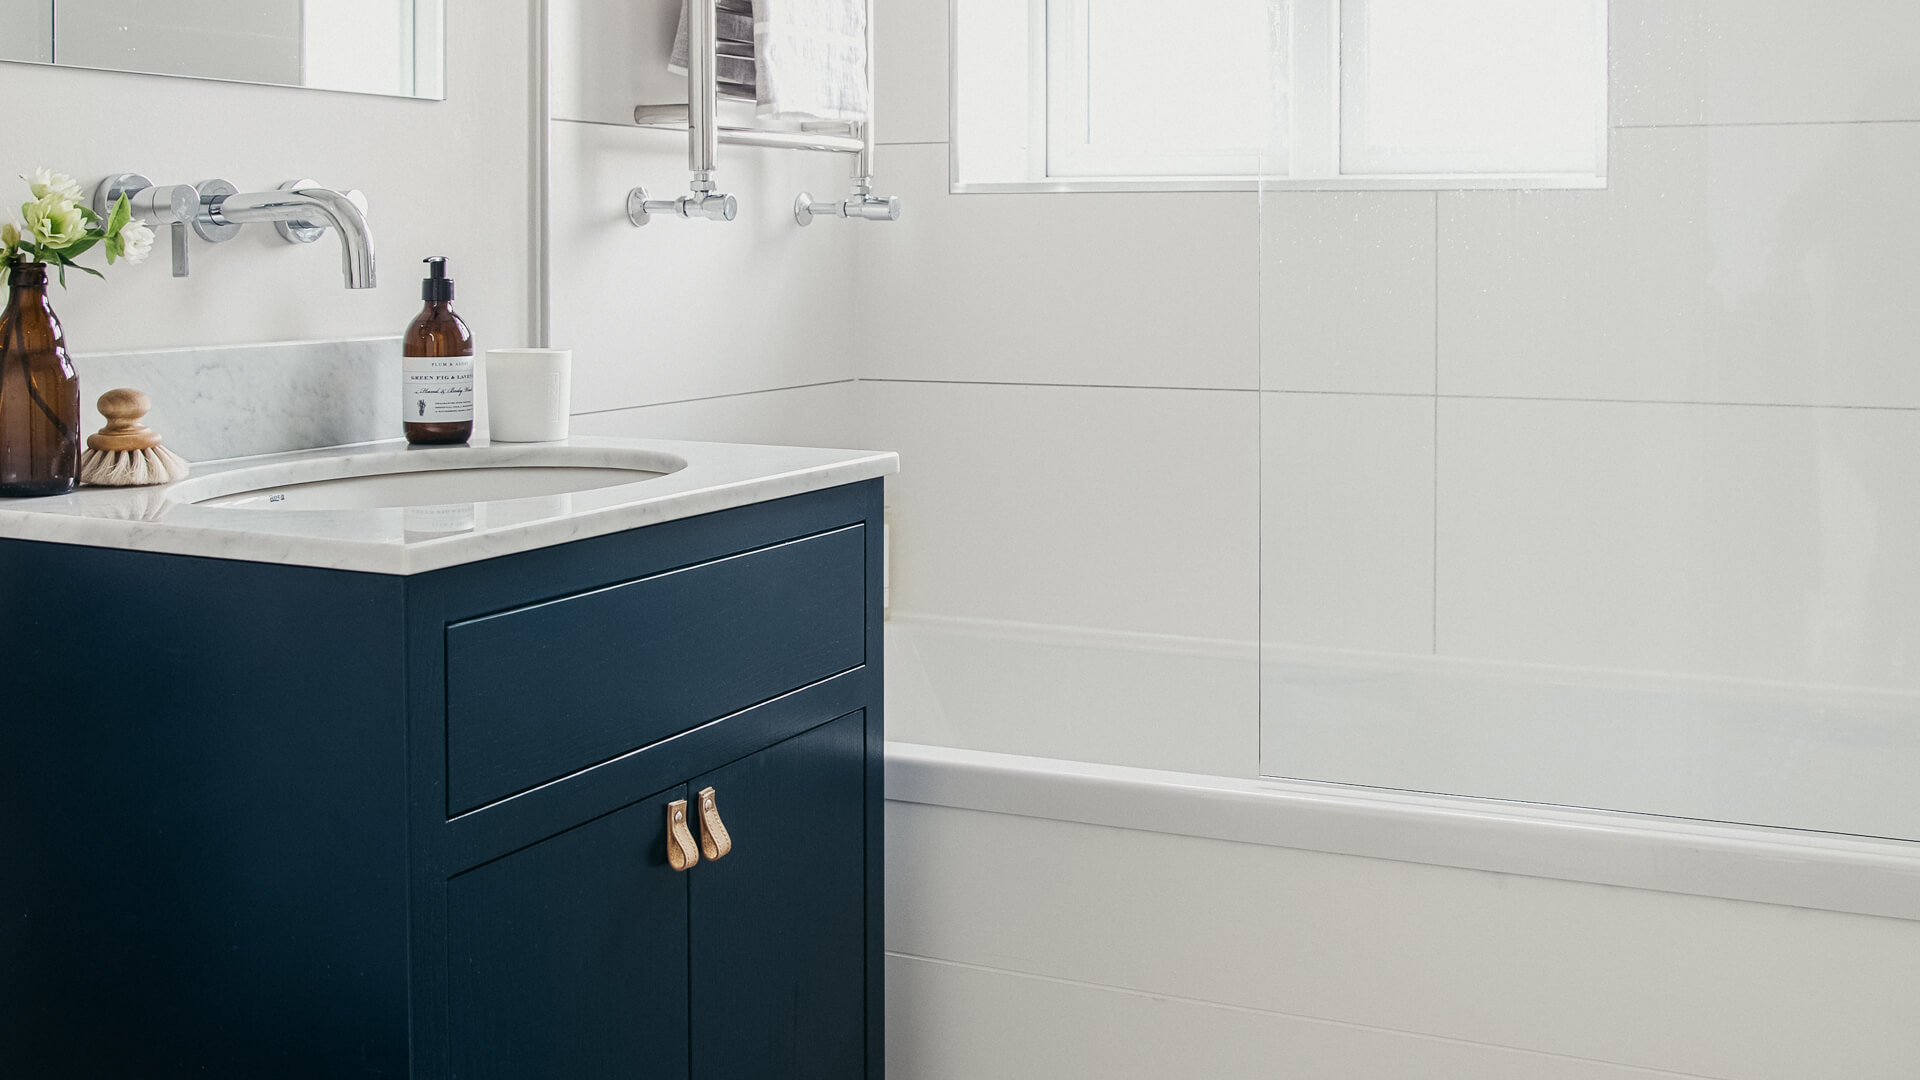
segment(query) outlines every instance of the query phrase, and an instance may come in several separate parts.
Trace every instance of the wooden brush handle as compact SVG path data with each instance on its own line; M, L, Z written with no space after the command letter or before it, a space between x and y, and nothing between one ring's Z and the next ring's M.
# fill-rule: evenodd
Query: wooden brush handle
M107 452L138 451L160 446L160 436L138 421L150 410L151 402L148 395L138 390L125 388L108 391L97 400L98 411L110 422L100 431L88 437L87 445L91 449Z

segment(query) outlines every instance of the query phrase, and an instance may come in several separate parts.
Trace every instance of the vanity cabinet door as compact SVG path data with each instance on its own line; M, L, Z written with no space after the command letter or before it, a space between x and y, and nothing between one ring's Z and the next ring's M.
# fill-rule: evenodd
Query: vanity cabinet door
M691 892L693 1077L699 1080L848 1080L866 1075L865 713L834 720L689 782L689 799L698 814L702 788L714 788L717 811L732 840L733 849L718 860L705 858L687 875Z
M447 886L451 1076L459 1080L524 1080L547 1077L571 1080L684 1080L688 1075L687 931L689 874L673 871L667 863L665 822L669 802L687 797L684 785L641 801L452 878Z

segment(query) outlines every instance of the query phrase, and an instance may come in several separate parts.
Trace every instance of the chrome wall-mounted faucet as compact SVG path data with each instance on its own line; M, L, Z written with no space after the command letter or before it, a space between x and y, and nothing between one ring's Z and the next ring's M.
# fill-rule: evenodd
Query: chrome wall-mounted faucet
M224 242L245 223L271 222L284 241L295 244L314 243L329 226L338 233L342 247L342 269L347 289L373 289L376 280L371 231L365 215L366 199L358 191L338 191L318 186L313 180L286 181L277 191L240 193L221 180L201 184L202 210L199 220L208 226L199 233L212 242ZM208 184L218 184L228 191L208 193Z
M305 179L286 182L274 191L242 193L231 182L215 179L193 185L155 186L140 174L122 173L103 180L94 193L95 210L104 216L121 195L127 195L134 216L157 227L164 225L171 230L174 277L188 277L188 227L205 242L222 243L234 238L246 223L271 222L284 241L295 244L315 243L329 227L340 235L344 283L348 289L369 289L377 284L371 230L366 217L366 199L357 191L335 191Z

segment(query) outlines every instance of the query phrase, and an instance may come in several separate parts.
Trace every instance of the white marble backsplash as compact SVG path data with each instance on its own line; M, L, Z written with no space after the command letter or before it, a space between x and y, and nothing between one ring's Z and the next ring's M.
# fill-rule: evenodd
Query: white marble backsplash
M165 445L193 462L324 447L398 437L401 433L399 414L400 338L387 337L339 341L305 342L76 354L83 399L83 426L89 435L105 424L93 406L102 393L120 387L140 388L152 398L153 408L145 422L162 435Z

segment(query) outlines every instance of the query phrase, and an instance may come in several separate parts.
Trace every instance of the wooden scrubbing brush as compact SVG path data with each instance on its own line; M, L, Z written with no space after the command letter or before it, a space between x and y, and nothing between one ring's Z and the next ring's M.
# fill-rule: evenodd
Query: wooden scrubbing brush
M162 446L160 436L138 421L150 411L151 401L147 394L134 389L114 389L101 396L98 401L98 411L110 421L102 430L90 436L82 459L80 481L98 486L131 487L166 484L189 476L189 462Z

